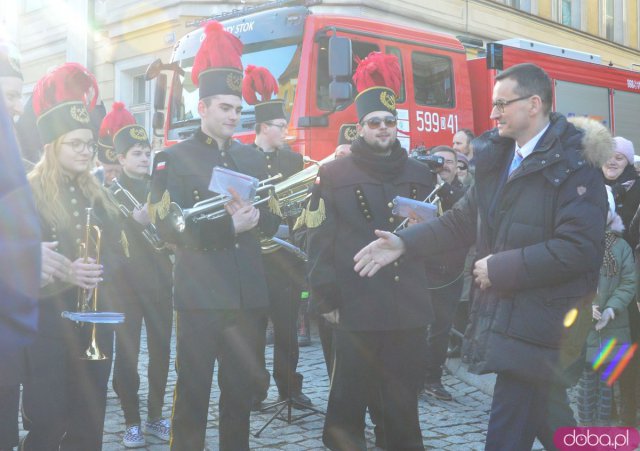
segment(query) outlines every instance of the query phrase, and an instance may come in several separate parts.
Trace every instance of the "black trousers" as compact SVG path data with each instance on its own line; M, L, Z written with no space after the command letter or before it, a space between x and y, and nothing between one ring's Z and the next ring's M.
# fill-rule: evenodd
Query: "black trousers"
M299 264L291 254L283 250L279 250L271 254L267 254L263 256L266 278L268 287L270 304L269 315L273 324L274 336L273 376L281 398L300 392L302 387L302 375L296 372L299 359L299 349L297 337L297 323L300 300L300 283L298 271L291 269L295 264ZM262 400L266 398L269 385L269 375L266 369L265 358L267 317L261 326L260 341L257 350L261 363L262 369L259 376L255 392L256 398Z
M0 450L4 450L11 449L18 445L19 433L18 421L20 385L25 375L25 365L24 350L21 349L16 352L2 356L3 361L0 370Z
M441 382L443 372L442 368L446 358L447 351L449 340L449 335L462 290L463 283L463 279L461 277L452 284L443 288L430 291L434 315L433 320L429 327L426 340L425 359L425 383L428 384Z
M367 449L364 433L366 409L373 397L377 398L376 423L381 423L384 434L384 443L377 444L391 451L424 450L418 417L418 393L421 376L420 354L416 350L416 344L424 339L425 328L407 330L355 332L335 329L334 335L335 359L322 441L330 450L353 451Z
M126 425L141 424L138 393L140 382L138 371L138 360L140 348L142 321L144 320L147 336L147 345L149 360L147 374L149 390L147 401L148 418L152 420L161 418L169 368L170 356L170 347L173 313L171 299L171 286L167 286L167 292L159 299L155 300L138 297L128 299L122 306L127 321L116 328L116 352L114 366L113 387L121 402Z
M565 387L561 384L550 382L534 382L522 379L506 373L498 373L496 380L485 446L485 451L502 451L506 450L521 451L531 450L536 436L547 451L557 450L553 442L553 435L558 427L575 427L576 423L567 396Z
M204 445L211 386L215 361L219 361L218 382L220 388L219 411L219 451L249 451L249 423L252 400L252 383L259 367L255 351L260 326L266 313L261 309L249 310L190 310L177 312L177 352L176 359L177 381L174 394L172 425L171 449L175 451L202 451Z
M98 325L97 343L100 349L109 359L100 361L89 361L78 358L83 354L89 343L92 326L87 324L78 329L70 323L64 336L58 337L39 336L26 350L26 374L23 385L23 423L28 432L23 444L23 450L45 451L52 450L92 451L101 449L106 405L107 386L111 367L111 357L113 353L113 326Z

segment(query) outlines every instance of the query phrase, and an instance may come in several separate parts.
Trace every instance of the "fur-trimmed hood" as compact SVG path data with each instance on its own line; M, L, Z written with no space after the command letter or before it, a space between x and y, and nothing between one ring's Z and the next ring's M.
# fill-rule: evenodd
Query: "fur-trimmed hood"
M584 117L572 117L567 120L583 132L582 142L582 153L586 161L594 167L601 167L614 155L614 141L608 129L598 121Z

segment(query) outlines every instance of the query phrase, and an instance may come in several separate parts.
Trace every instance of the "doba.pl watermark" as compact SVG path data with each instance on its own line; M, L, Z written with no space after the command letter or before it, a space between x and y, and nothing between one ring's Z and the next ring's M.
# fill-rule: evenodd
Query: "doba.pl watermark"
M629 427L568 427L564 428L559 428L554 435L554 443L559 450L564 451L633 451L637 449L640 444L640 434L637 429Z

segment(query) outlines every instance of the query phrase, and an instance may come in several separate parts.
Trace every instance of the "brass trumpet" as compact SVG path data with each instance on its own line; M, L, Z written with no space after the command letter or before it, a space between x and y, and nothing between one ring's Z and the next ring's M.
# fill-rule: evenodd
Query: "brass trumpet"
M180 233L184 232L188 219L194 222L215 220L227 214L224 207L230 200L228 196L224 194L223 194L198 202L191 208L183 209L175 202L171 202L168 215L170 223L175 230ZM281 173L260 182L256 191L256 198L252 203L253 206L258 206L269 201L275 187L272 183L282 177ZM266 195L260 196L257 195L267 193Z
M101 229L97 226L91 224L92 207L85 208L86 214L85 231L84 240L80 245L80 255L87 264L89 256L89 248L91 244L92 231L94 235L94 252L96 264L100 264ZM80 288L78 296L78 311L83 312L97 312L98 300L98 285L92 289L88 289ZM98 346L96 338L96 323L92 323L91 341L88 347L80 358L84 360L104 360L108 358L101 352Z
M127 190L118 182L117 178L114 178L108 193L110 199L117 207L126 218L132 217L134 211L141 208L142 204ZM157 251L165 250L166 244L160 237L154 224L148 223L141 232L145 240Z

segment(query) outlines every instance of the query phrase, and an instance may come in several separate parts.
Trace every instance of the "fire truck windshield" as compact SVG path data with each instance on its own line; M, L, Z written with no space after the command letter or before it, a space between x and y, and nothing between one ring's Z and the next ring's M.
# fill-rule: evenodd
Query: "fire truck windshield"
M277 97L285 99L285 109L290 113L294 100L295 89L299 72L301 44L284 44L272 41L268 48L263 45L253 44L245 47L245 52L242 57L243 66L253 65L267 67L278 81L279 89ZM178 141L190 137L199 126L199 116L197 111L198 99L198 91L191 81L191 70L194 58L190 57L181 61L180 63L185 72L185 76L175 75L170 108L170 124L168 132L168 141ZM254 129L255 122L254 107L243 102L243 108L241 120L236 131L237 133L250 131Z

